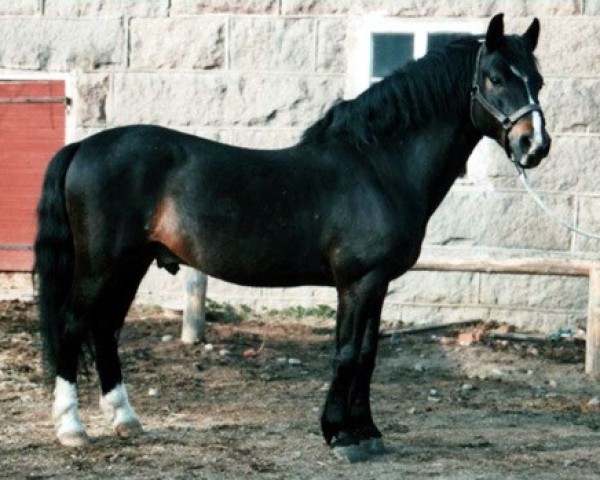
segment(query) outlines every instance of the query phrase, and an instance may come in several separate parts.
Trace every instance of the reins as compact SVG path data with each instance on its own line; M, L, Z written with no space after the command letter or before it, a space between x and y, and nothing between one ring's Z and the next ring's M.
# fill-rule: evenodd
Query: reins
M521 181L527 191L542 210L557 223L561 225L569 230L582 236L598 240L600 240L600 235L583 230L570 223L562 218L553 210L547 205L544 202L539 195L530 184L525 171L518 162L511 158L511 160L517 171L519 180Z

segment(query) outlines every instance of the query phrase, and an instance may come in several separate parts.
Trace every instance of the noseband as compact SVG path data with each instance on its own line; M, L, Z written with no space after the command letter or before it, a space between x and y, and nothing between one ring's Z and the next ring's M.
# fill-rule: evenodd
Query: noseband
M481 92L481 85L483 77L481 62L486 48L484 43L479 48L477 55L471 91L470 116L473 124L477 129L477 125L474 118L474 106L477 103L491 115L498 123L500 127L500 142L510 159L511 156L508 139L508 135L510 131L520 118L532 112L537 111L543 116L542 108L537 104L530 103L522 107L509 115L499 110L486 99Z

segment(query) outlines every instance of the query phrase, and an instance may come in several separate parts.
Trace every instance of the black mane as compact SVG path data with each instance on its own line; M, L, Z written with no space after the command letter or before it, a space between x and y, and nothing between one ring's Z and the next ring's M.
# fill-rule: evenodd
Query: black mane
M342 101L332 106L322 118L304 131L302 138L303 142L317 141L331 135L344 137L360 148L379 144L381 139L415 129L432 119L468 105L468 99L475 61L475 53L480 44L476 37L467 37L453 42L441 49L430 52L423 58L409 63L370 87L353 100Z

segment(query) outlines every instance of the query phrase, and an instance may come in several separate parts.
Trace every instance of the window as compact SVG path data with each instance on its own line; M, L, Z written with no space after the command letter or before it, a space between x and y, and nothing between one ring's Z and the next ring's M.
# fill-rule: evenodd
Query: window
M421 20L374 17L360 17L353 20L349 29L347 64L348 68L345 92L346 98L354 98L371 85L411 60L424 56L428 51L441 47L447 43L468 34L483 35L487 27L487 19L475 20ZM485 169L496 148L492 140L483 140L471 156L481 157L475 162L469 162L475 165L474 169L469 167L468 176L459 182L470 183L485 175Z
M348 62L349 76L346 90L349 99L355 96L372 84L401 67L409 61L423 56L430 50L442 47L447 43L468 34L483 34L487 25L485 21L454 20L442 21L436 21L382 18L355 19L359 24L350 27L350 45Z

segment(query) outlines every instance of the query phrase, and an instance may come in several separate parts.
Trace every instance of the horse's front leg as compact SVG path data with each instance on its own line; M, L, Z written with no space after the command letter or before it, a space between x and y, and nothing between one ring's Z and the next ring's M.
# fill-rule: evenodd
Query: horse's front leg
M322 414L321 421L322 432L327 443L332 446L337 454L355 462L365 458L365 450L360 447L360 442L366 438L357 428L357 422L353 422L352 407L356 389L355 385L364 385L365 381L361 379L357 383L357 373L361 373L361 354L366 328L372 318L379 318L387 287L387 283L379 272L373 272L346 286L338 286L338 308L336 328L336 346L333 361L333 377ZM370 383L370 372L365 382Z
M370 387L376 360L379 334L380 316L380 310L377 315L373 315L369 320L364 337L362 348L356 369L356 373L350 394L350 418L351 430L358 439L360 446L370 454L379 455L385 452L381 431L375 425L372 415L370 403Z

